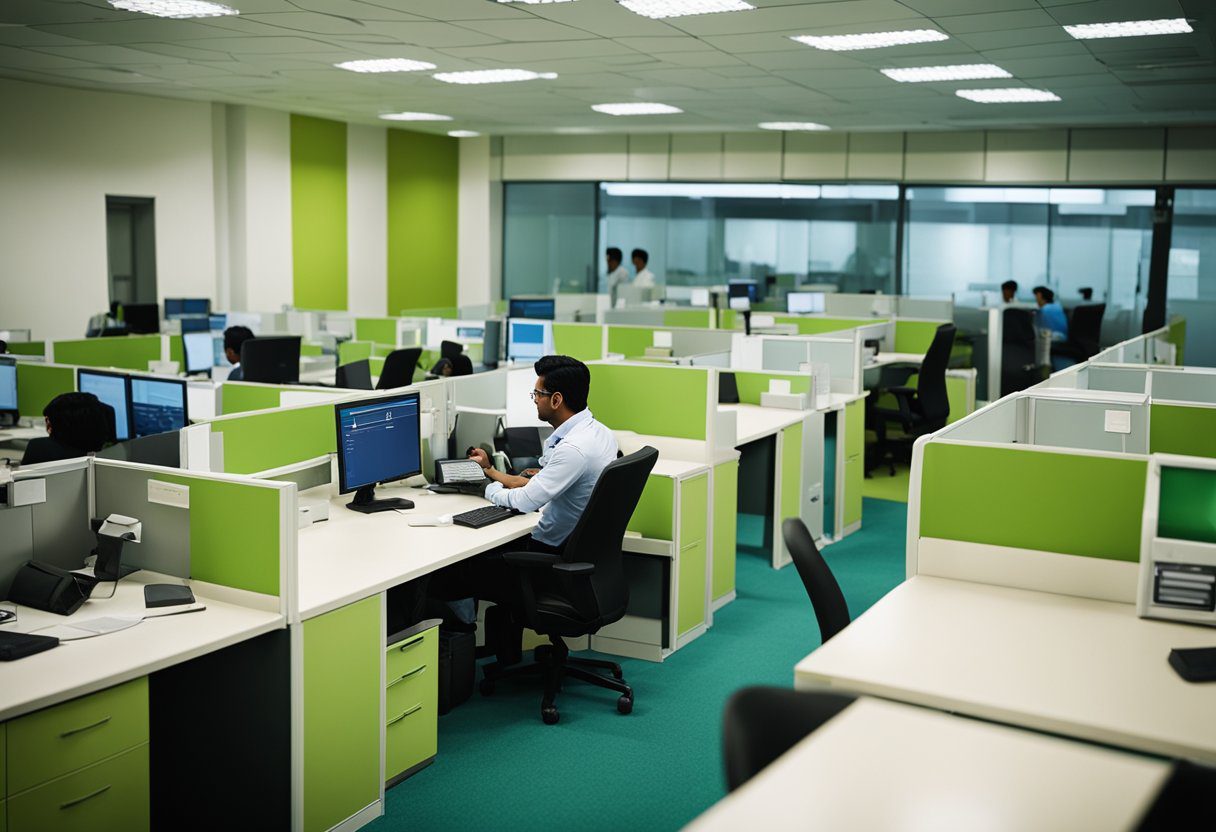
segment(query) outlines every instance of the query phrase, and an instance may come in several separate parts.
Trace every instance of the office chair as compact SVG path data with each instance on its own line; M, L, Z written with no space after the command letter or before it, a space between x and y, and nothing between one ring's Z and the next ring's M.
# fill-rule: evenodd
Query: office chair
M501 440L496 439L496 448L506 454L513 470L518 471L537 466L543 451L544 440L542 439L538 428L528 427L506 427Z
M1069 332L1067 340L1061 343L1053 343L1051 349L1052 356L1070 359L1075 363L1087 360L1099 352L1102 320L1107 305L1100 303L1077 305L1072 311L1069 322Z
M938 327L933 340L919 369L917 387L896 386L872 392L876 400L879 393L890 393L895 397L898 409L883 408L875 404L871 411L872 427L878 436L873 458L867 458L866 473L885 461L892 476L894 475L894 451L896 446L906 446L910 456L911 443L916 437L938 430L945 426L950 412L945 376L957 330L953 324L944 324ZM888 438L887 425L892 422L899 424L906 435L897 441Z
M441 355L452 363L453 370L452 375L457 376L472 375L474 371L471 359L463 351L463 345L457 342L443 341L441 345Z
M117 434L116 413L115 409L110 405L103 402L99 402L105 422L105 444L110 445L118 442Z
M1001 380L1000 393L1002 397L1030 387L1042 380L1042 372L1036 363L1036 336L1033 309L1007 308L1002 311Z
M821 643L825 643L849 624L851 619L846 600L828 565L817 548L811 535L802 520L797 518L786 518L782 524L782 533L784 541L810 600L818 622L821 636Z
M422 348L406 348L394 350L387 356L376 385L377 390L393 389L407 386L413 383L414 373L422 354Z
M365 390L372 390L370 363L368 359L360 359L337 367L335 375L335 386L339 388Z
M807 692L775 687L753 686L741 689L732 695L725 707L723 722L723 750L727 787L730 792L741 786L800 741L853 703L856 697L845 694L825 692Z
M463 351L463 345L458 342L443 340L440 346L440 353L441 357L451 359L456 355L460 355Z
M551 641L534 651L535 663L504 669L496 662L485 666L481 692L488 696L499 679L526 674L542 674L546 682L540 710L543 722L552 725L560 720L554 698L565 680L576 679L618 692L617 710L623 715L633 711L633 691L624 680L619 664L602 660L571 658L563 638L590 635L625 616L629 596L628 583L623 568L622 546L625 530L658 457L658 450L647 446L604 467L581 518L568 538L560 554L533 552L506 553L503 560L517 571L520 581L520 600L513 610L524 624ZM609 670L611 677L592 671Z
M1153 803L1136 828L1136 832L1160 832L1187 828L1207 811L1212 794L1216 792L1216 768L1181 760L1175 762L1169 778L1158 793Z

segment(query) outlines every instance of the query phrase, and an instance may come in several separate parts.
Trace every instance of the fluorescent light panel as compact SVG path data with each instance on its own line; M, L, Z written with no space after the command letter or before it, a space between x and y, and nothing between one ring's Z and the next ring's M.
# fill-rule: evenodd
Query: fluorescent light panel
M109 0L110 5L121 10L147 14L158 17L179 19L190 18L202 18L235 15L239 14L238 10L222 4L197 0Z
M763 122L758 125L761 129L780 131L823 131L830 130L830 127L822 124L810 122Z
M621 102L592 105L591 109L597 112L615 116L628 116L674 114L682 113L682 109L669 105L652 102Z
M1072 25L1067 25L1063 27L1070 35L1077 39L1092 39L1192 33L1192 28L1185 18L1175 18Z
M540 79L554 79L558 77L556 73L539 73L529 70L510 68L512 69L499 69L477 70L437 73L432 76L437 80L448 83L465 85L519 82Z
M926 29L883 32L818 36L810 35L792 36L791 39L817 49L829 51L849 51L882 48L903 45L943 41L948 39L948 35L937 30Z
M480 136L479 132L468 130L452 130L447 133L448 137L461 138L471 138ZM559 2L562 0L550 0L553 2ZM501 2L505 2L508 0L498 0Z
M705 14L753 10L754 6L742 0L618 0L619 4L641 16L653 19L660 19Z
M453 120L450 116L432 113L420 112L412 112L407 111L403 112L381 114L380 118L384 120L399 121L436 122L449 121Z
M1058 95L1046 90L1027 88L994 88L992 89L965 89L956 91L957 96L979 103L991 104L998 103L1024 103L1061 101Z
M436 65L428 62L401 58L392 58L388 59L373 59L348 61L335 64L337 68L360 73L387 73L421 71L435 69Z
M902 68L887 68L880 70L884 75L898 82L921 82L975 80L1012 77L1010 73L992 64L961 64L953 65Z

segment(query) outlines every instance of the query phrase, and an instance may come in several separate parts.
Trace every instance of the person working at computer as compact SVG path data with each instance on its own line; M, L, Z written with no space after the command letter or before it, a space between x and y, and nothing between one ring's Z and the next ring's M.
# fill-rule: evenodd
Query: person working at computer
M632 285L638 287L654 287L656 284L655 276L648 268L648 264L649 256L647 251L636 247L631 254L631 258L637 274L633 278Z
M1053 341L1067 341L1069 329L1067 317L1062 306L1055 300L1053 291L1045 286L1036 286L1033 291L1038 307L1038 327L1049 331Z
M47 404L43 411L48 437L30 440L20 464L25 465L82 457L101 449L110 435L109 420L101 403L93 393L68 392L58 395Z
M623 253L621 249L616 247L610 247L605 250L607 269L607 288L610 299L610 305L615 307L617 299L618 287L629 284L630 278L629 271L623 264Z
M229 362L234 365L227 378L232 381L238 381L243 380L243 370L240 365L242 344L255 336L252 331L246 326L236 325L227 328L224 333L224 346L225 356Z
M1001 284L1002 302L1005 304L1010 304L1015 302L1018 288L1017 282L1013 280L1006 280Z

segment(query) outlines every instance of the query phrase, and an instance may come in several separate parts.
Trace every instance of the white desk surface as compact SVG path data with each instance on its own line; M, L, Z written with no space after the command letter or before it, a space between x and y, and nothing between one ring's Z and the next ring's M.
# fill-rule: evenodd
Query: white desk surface
M924 362L925 354L919 353L879 352L875 358L871 361L863 364L863 369L867 369L894 364L914 364L918 366Z
M468 495L436 494L422 489L379 486L377 498L401 497L412 500L416 506L413 510L365 515L345 508L353 495L338 495L332 484L302 492L306 498L330 497L329 519L298 531L298 602L301 619L313 617L367 597L528 534L540 520L540 513L523 514L476 530L460 526L412 527L407 524L410 516L433 516L458 513L489 505L485 499Z
M0 428L0 443L14 441L29 440L48 436L44 425L40 424L33 427L10 427Z
M147 619L125 630L85 639L63 642L50 650L11 662L0 663L0 721L5 720L134 679L285 626L284 618L276 611L263 610L220 601L203 594L205 585L191 583L197 601L206 604L206 610ZM31 632L57 624L69 624L109 615L140 616L146 612L142 587L149 583L189 583L173 577L142 570L121 580L112 599L90 599L71 616L65 617L25 607L17 607L18 622L1 626L0 631ZM96 594L107 595L111 584L98 584Z
M795 685L803 689L824 685L1157 754L1216 764L1216 685L1187 683L1168 664L1169 649L1216 645L1216 631L1205 627L1139 619L1131 605L917 575L896 588L834 638L798 663L795 669Z
M827 404L816 409L821 411L840 410L852 402L864 399L869 395L868 391L864 391L860 393L830 393Z
M800 423L806 415L805 411L748 404L720 404L718 410L734 412L736 416L736 437L734 445L738 447L765 437L774 435L790 425Z
M686 828L698 832L746 830L911 830L948 829L987 832L1033 830L1125 830L1135 828L1169 775L1169 765L1163 762L880 700L859 699L737 790L721 800Z

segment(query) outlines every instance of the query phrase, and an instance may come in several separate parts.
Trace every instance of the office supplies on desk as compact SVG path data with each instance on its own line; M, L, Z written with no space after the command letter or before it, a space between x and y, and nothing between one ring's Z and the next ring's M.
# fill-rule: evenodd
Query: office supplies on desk
M436 484L441 487L433 489L438 493L467 493L477 495L482 494L488 481L480 464L473 460L467 459L449 459L436 461Z
M206 610L206 605L201 602L195 601L190 603L176 606L158 607L146 610L142 617L145 620L158 617L164 617Z
M144 586L145 606L149 608L166 607L194 603L195 599L192 590L187 586L175 584L150 584Z
M444 515L432 516L411 516L408 521L408 525L412 527L445 526L449 526L453 524L453 516L449 514Z
M13 579L7 599L17 604L64 616L71 615L89 598L97 582L94 578L35 561L29 561L19 569Z
M59 645L59 639L51 636L4 632L0 632L0 661L11 661L39 653Z
M144 618L132 616L103 616L97 618L89 619L54 625L39 631L39 634L56 638L60 641L69 641L95 637L121 631L139 624Z
M1182 678L1190 682L1216 682L1216 646L1207 648L1171 649L1169 656L1169 663Z
M452 520L455 524L472 528L480 528L509 518L520 513L515 510L494 505L490 505L454 515Z

